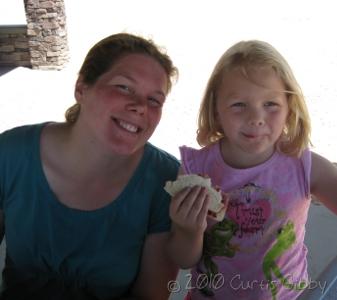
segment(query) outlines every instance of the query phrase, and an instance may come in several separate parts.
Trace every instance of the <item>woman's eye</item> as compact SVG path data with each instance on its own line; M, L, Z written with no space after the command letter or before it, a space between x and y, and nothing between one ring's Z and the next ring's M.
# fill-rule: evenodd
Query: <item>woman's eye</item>
M151 106L156 107L162 107L163 103L155 98L151 97L149 97L148 100Z
M132 92L132 91L130 87L126 85L122 84L117 84L116 87L121 90L125 92L133 93Z

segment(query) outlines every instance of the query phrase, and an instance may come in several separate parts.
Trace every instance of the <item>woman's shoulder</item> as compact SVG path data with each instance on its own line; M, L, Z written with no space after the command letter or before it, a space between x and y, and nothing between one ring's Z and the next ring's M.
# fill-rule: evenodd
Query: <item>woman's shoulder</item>
M22 171L22 166L26 166L34 161L35 155L39 149L39 135L40 131L43 127L43 124L35 124L33 125L26 125L17 127L7 130L0 134L0 169L1 173L0 177L5 176L3 172L7 172L6 174L12 178L16 174L20 174Z
M176 157L162 149L157 147L150 143L147 143L145 147L145 151L146 167L147 169L151 167L151 166L155 169L157 173L162 173L169 174L170 178L173 174L174 177L177 174L180 164L179 160Z
M20 151L26 154L30 152L29 149L31 149L38 145L38 140L42 129L45 123L40 123L42 124L37 124L25 125L12 128L5 131L0 134L0 151L3 156L6 153L13 155L18 155Z
M25 142L28 140L26 139L31 139L33 135L38 135L41 130L45 124L46 123L38 123L40 124L36 124L24 125L16 127L3 131L0 135L0 143L14 143L18 142L19 143Z
M152 159L159 160L163 162L164 163L172 165L177 166L179 167L179 163L180 164L178 160L175 156L160 148L150 143L147 143L146 146L146 150L148 153L148 154L152 156Z

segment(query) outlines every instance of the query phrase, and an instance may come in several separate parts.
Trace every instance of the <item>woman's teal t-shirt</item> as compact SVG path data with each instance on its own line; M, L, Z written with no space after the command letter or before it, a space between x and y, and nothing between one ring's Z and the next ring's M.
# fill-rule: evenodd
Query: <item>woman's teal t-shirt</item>
M61 282L63 286L82 289L101 300L123 295L130 287L137 275L144 241L148 234L168 231L170 227L169 210L169 197L163 189L165 181L174 179L177 175L179 164L174 157L150 144L146 144L143 157L131 180L117 199L105 207L92 211L83 211L67 207L57 200L50 188L43 171L40 158L40 136L44 123L19 127L0 134L0 208L4 211L5 225L5 234L7 249L7 259L4 275L5 288L10 288L28 280L30 288L33 289L36 282L39 287L53 280Z

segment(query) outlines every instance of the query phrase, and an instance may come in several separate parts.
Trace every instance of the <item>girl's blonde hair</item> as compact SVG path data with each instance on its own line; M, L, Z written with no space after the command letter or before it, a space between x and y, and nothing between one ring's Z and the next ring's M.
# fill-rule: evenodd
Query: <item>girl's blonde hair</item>
M289 111L284 130L277 146L279 150L286 154L290 155L299 156L302 152L310 143L310 119L307 107L300 87L290 67L287 62L279 52L272 46L266 42L254 40L242 41L229 48L221 57L215 66L207 85L200 107L198 119L197 142L202 146L207 146L217 141L222 138L226 138L216 120L215 116L217 92L225 73L240 67L244 75L247 76L247 68L251 66L259 66L263 67L268 66L272 67L273 69L283 82L285 86L285 92L287 95Z

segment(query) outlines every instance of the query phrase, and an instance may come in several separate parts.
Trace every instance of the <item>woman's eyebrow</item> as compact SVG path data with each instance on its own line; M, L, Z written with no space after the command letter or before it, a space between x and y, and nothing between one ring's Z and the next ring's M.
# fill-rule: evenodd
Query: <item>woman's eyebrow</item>
M137 83L137 80L136 80L131 76L127 74L123 73L119 74L117 74L116 73L115 78L117 77L118 79L118 77L126 79L134 83ZM161 90L155 90L154 93L159 94L159 95L164 97L165 99L166 95L165 92Z
M112 77L116 78L120 78L118 77L129 80L133 82L135 82L137 81L130 76L126 74L117 74Z

